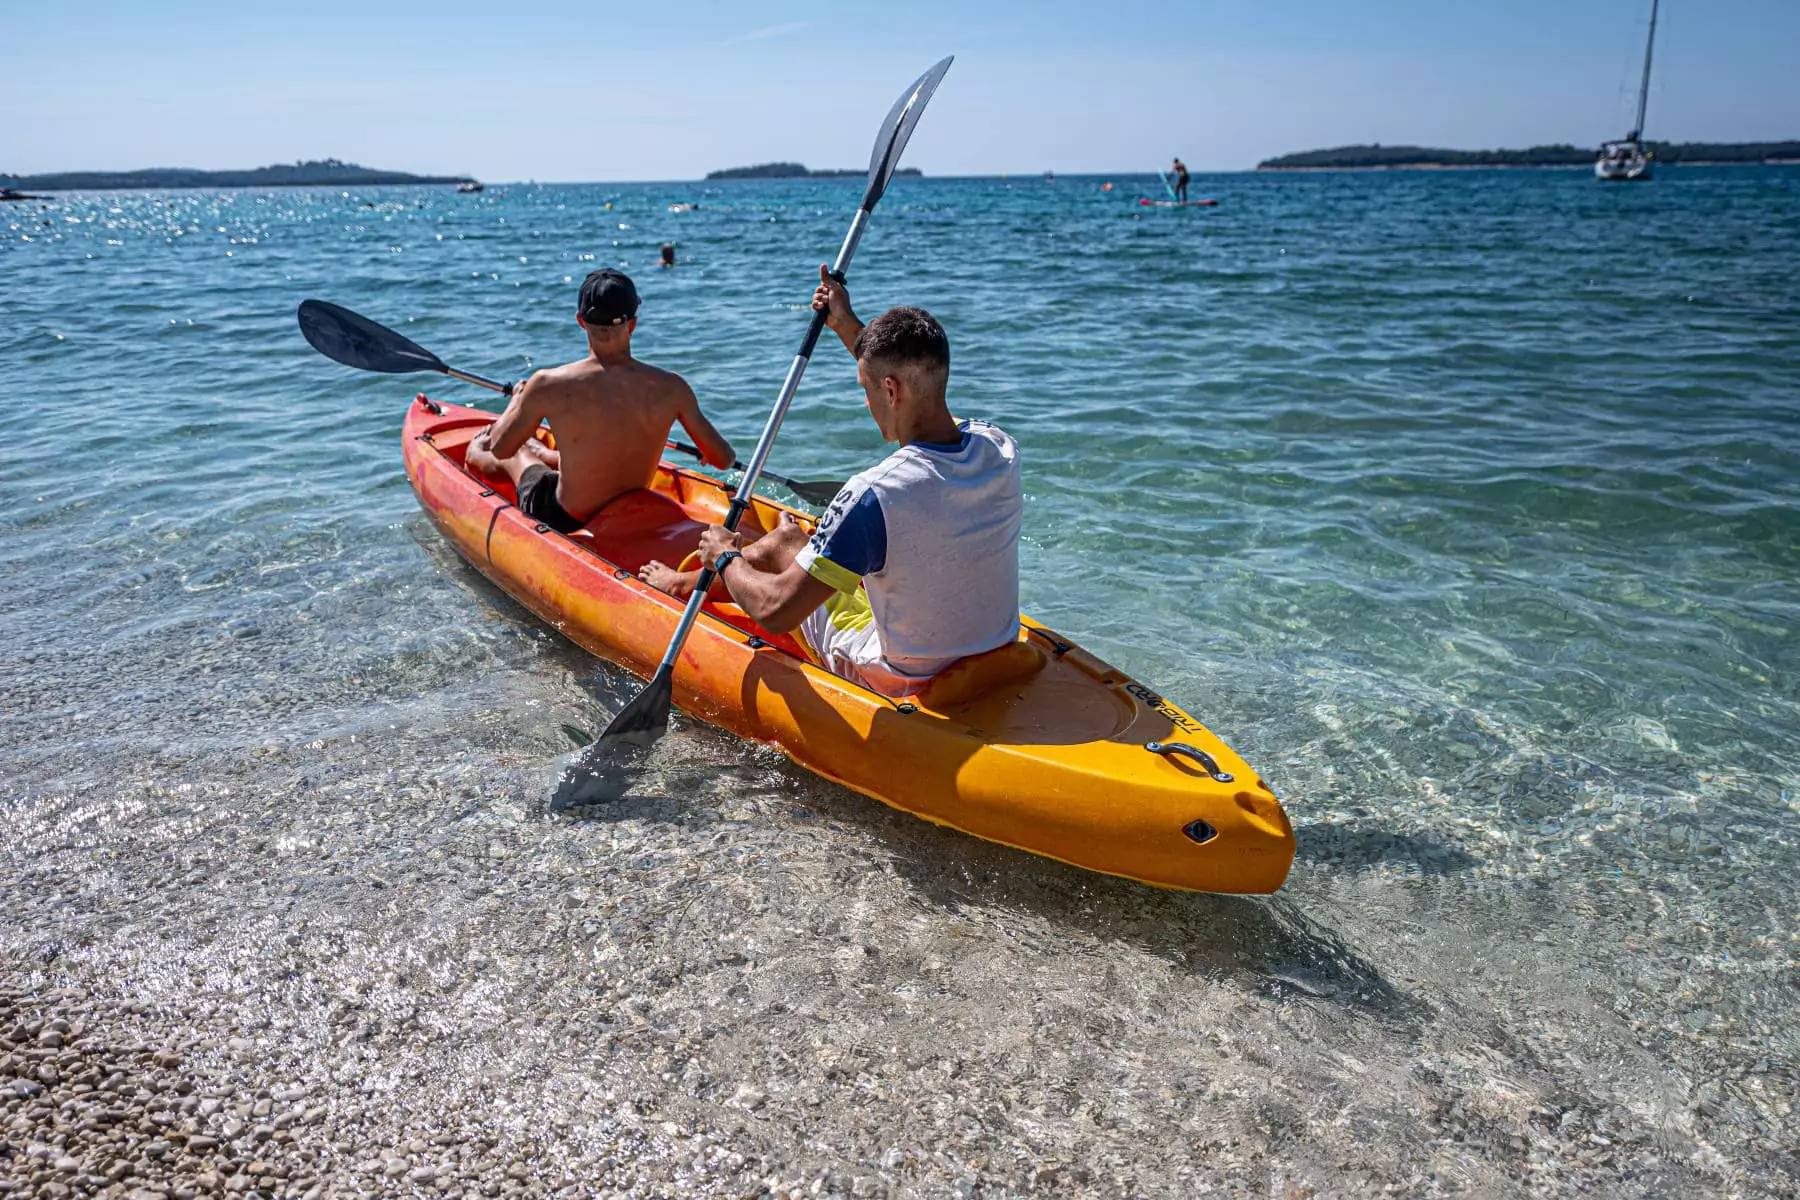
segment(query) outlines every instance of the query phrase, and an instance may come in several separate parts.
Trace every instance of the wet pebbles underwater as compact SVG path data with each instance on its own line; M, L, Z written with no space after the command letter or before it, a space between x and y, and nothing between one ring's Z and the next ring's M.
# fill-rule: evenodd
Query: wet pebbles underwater
M803 325L807 281L840 238L853 185L666 186L66 195L0 213L0 352L10 371L15 454L0 478L0 1196L72 1196L1775 1196L1796 1194L1800 818L1800 397L1792 367L1800 318L1800 169L1688 169L1612 192L1571 171L1216 178L1217 210L1151 213L1089 181L902 180L882 207L851 281L860 304L924 302L956 341L958 403L1019 435L1027 458L1026 608L1201 715L1277 786L1301 849L1287 888L1267 900L1179 895L1088 874L938 829L811 778L772 752L683 719L642 788L616 807L551 818L543 801L558 764L636 685L563 642L460 563L422 519L398 468L399 413L418 381L356 376L311 355L292 326L298 299L324 295L389 322L460 367L504 378L573 351L573 281L605 262L640 272L643 355L687 373L726 432L750 443ZM845 359L819 358L771 464L798 477L841 476L878 455ZM640 270L674 240L681 267Z

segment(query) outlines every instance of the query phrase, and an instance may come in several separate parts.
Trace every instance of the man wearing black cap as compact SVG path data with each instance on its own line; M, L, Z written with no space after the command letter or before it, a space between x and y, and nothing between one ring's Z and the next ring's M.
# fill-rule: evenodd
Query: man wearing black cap
M473 471L492 478L508 477L515 483L520 511L564 534L576 531L619 493L649 485L671 426L678 421L713 467L728 467L735 459L733 448L702 413L692 389L680 376L633 359L630 342L637 323L638 297L632 281L621 272L604 268L589 275L580 288L577 321L586 332L589 354L579 361L536 372L514 390L506 409L491 427L470 443L466 462ZM547 420L556 437L557 449L551 451L532 435Z

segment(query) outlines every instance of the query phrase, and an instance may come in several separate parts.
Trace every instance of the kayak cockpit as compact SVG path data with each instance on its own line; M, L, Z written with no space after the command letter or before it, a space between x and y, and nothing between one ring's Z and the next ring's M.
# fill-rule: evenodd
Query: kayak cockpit
M928 681L913 695L890 699L944 715L953 715L992 736L1029 743L1050 737L1108 738L1129 722L1131 710L1117 699L1085 688L1061 663L1048 670L1054 658L1022 633L1021 640L958 661ZM635 576L651 560L678 567L695 551L706 525L724 520L727 492L716 480L660 462L651 488L629 490L613 500L568 539L615 570ZM469 470L464 456L469 443L489 423L484 419L444 425L433 434L432 445L467 475L511 504L517 501L511 479L491 479ZM769 633L733 603L714 599L705 606L704 612L804 661L810 658L793 635ZM1014 703L1027 687L1060 694L1055 720L1045 723L1043 705ZM757 496L752 517L767 529L777 521L784 508ZM794 510L786 510L810 526L812 517Z
M616 497L582 527L564 536L617 571L634 576L648 563L656 560L677 568L697 549L700 536L708 524L722 522L726 509L723 490L716 481L660 462L651 488L629 490ZM492 422L484 418L448 424L433 432L432 445L466 475L510 504L517 504L516 487L509 478L490 478L470 470L466 461L467 445ZM703 608L706 613L802 660L807 657L799 643L789 635L772 633L762 628L737 605L713 599ZM767 527L776 520L776 506L758 497L755 517ZM804 513L795 515L810 522ZM671 596L669 605L679 605Z
M648 563L657 560L676 567L696 549L706 525L692 518L684 508L663 493L647 489L637 489L619 495L582 528L568 535L572 540L634 575Z

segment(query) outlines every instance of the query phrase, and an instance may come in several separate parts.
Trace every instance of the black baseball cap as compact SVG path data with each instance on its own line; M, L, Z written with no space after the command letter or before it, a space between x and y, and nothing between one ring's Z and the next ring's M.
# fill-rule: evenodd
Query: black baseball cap
M578 313L589 325L615 325L622 324L637 314L639 303L637 291L631 279L619 270L608 268L594 271L584 281L579 292Z

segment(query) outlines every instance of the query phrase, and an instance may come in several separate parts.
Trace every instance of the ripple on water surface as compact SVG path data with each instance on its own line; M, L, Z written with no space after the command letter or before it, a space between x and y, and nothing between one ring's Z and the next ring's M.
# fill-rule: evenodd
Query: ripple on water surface
M466 369L507 378L574 353L574 283L599 264L635 271L645 299L639 351L686 374L730 436L751 443L804 322L808 282L836 247L855 186L817 183L322 191L70 194L0 212L0 352L13 367L16 453L0 477L0 871L10 902L0 947L11 974L123 992L214 1045L280 1031L255 1067L386 1102L408 1122L464 1111L500 1144L570 1120L563 1170L585 1130L642 1128L645 1158L725 1171L698 1132L747 1157L745 1179L859 1178L929 1196L958 1186L1191 1196L1205 1185L1357 1191L1776 1193L1794 1189L1800 594L1798 171L1675 169L1647 189L1602 189L1570 172L1216 177L1217 210L1141 211L1130 181L901 180L884 203L855 267L858 304L924 303L956 344L955 406L1007 426L1026 451L1025 606L1199 714L1281 791L1301 845L1289 886L1270 901L1164 894L971 841L818 782L767 751L684 721L643 789L613 810L550 820L541 800L558 758L615 712L635 683L559 640L459 561L421 518L398 469L398 418L414 381L353 375L311 354L293 328L297 300L318 294L370 313ZM843 356L819 355L773 459L798 477L842 476L881 452ZM682 266L651 267L666 239Z

